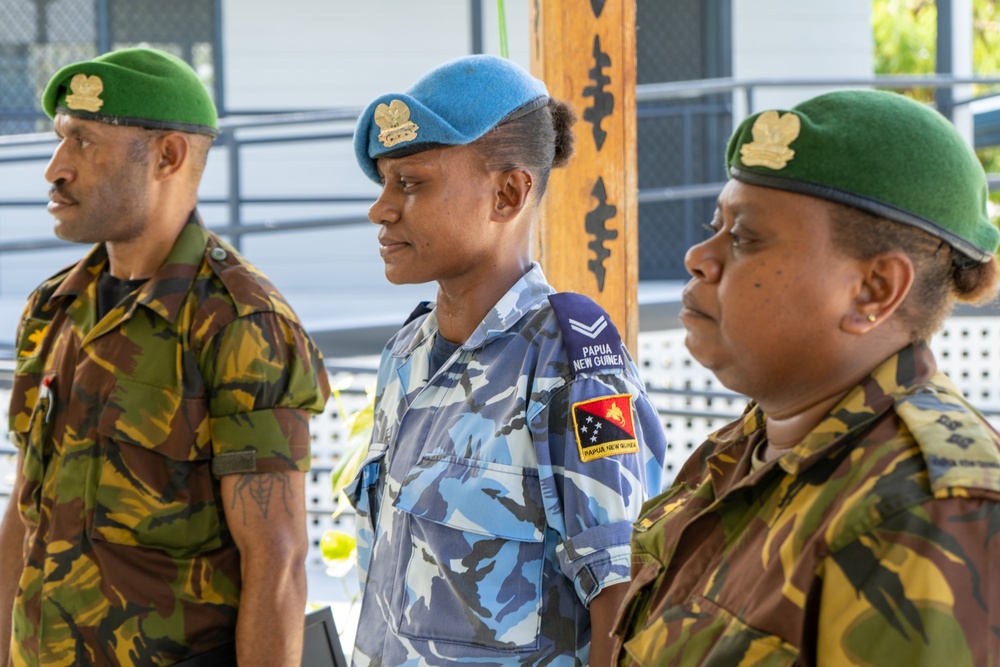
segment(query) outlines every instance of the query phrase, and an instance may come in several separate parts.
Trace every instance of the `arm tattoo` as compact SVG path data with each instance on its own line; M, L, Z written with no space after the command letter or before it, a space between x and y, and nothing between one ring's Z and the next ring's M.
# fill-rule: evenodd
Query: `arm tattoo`
M275 491L279 493L285 513L288 517L294 516L289 506L289 498L291 494L288 473L282 472L245 474L236 483L232 505L233 509L239 499L243 512L243 524L247 524L247 504L250 499L259 509L263 518L267 519L271 511L273 498Z

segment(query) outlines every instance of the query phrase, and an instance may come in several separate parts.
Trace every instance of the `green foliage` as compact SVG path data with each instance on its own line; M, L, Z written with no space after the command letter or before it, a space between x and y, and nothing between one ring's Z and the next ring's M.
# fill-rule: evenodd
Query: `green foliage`
M875 72L880 75L905 74L917 75L934 73L936 60L937 10L934 0L873 0L872 23L875 46ZM973 0L973 72L977 75L994 75L1000 72L1000 0ZM977 153L987 173L1000 173L1000 147L977 148ZM933 101L934 91L928 87L902 91L923 102ZM973 94L979 96L991 92L981 86L975 86ZM1000 203L1000 192L993 192L990 199Z
M345 418L348 431L348 437L344 453L339 463L332 472L332 495L337 498L338 503L334 513L335 518L350 505L344 490L356 476L368 450L373 425L374 411L374 387L367 390L367 402L364 408L349 414L345 410L342 402L339 388L334 388L333 395L337 403L339 413ZM332 530L326 532L321 539L321 551L329 575L336 577L343 577L350 571L356 560L356 539L353 535L340 531Z
M935 70L936 55L937 13L934 0L873 0L872 21L875 46L875 73L881 75L904 74L933 74ZM907 91L913 97L925 102L933 100L933 89L921 88Z

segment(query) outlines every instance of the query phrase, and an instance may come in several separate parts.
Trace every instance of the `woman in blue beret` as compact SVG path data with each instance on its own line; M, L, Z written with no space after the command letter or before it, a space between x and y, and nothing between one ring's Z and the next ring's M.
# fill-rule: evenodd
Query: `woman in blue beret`
M359 165L382 189L368 216L376 225L387 277L394 283L438 282L437 302L421 304L384 349L378 378L374 432L367 458L348 492L356 505L363 595L354 658L356 665L552 665L609 664L611 647L610 627L629 576L629 535L643 501L660 490L665 444L658 417L611 320L590 298L554 292L530 254L531 229L552 168L562 167L572 154L574 114L565 104L551 99L542 83L511 62L491 56L472 56L447 63L429 73L406 92L376 98L361 116L354 140Z
M668 491L646 504L634 528L632 586L616 627L620 665L972 666L992 664L1000 653L1000 581L993 572L1000 561L1000 436L937 368L927 342L957 301L980 301L996 294L998 231L986 215L987 183L980 163L949 122L936 112L897 94L871 91L840 91L813 98L786 112L769 111L747 118L730 141L727 161L731 178L720 196L708 239L688 250L685 264L692 277L684 290L682 315L688 350L727 387L752 398L741 418L713 434L689 459Z

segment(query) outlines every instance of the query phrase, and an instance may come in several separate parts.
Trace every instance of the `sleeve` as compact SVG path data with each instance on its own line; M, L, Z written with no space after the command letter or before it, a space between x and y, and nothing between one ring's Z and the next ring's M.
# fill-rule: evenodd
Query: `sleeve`
M287 470L308 471L310 462L309 417L323 411L330 391L322 357L312 341L299 324L273 312L260 312L238 318L217 333L203 350L201 364L209 410L209 428L216 460L225 462L212 470L217 476L239 472L271 472Z
M896 513L874 530L855 539L827 558L821 566L821 596L816 628L816 663L819 667L838 665L906 665L910 667L945 665L987 665L1000 653L1000 578L995 569L1000 561L1000 496L985 499L957 497L936 498Z
M624 373L576 377L535 414L529 416L537 456L548 524L560 534L563 542L556 549L562 571L574 584L580 600L586 605L605 587L629 581L631 525L638 517L643 501L659 492L665 451L665 441L657 413L638 384Z

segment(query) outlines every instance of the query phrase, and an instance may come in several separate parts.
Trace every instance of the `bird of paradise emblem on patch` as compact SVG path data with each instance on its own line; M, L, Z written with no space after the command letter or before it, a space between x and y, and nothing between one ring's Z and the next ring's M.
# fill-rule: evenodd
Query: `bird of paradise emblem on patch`
M387 148L416 139L419 126L410 120L411 113L409 108L402 100L394 99L387 105L383 103L377 106L374 113L374 121L381 131L377 139Z
M582 461L586 462L618 454L637 453L639 448L635 432L632 398L628 393L601 397L573 404L572 411L575 434Z
M97 112L105 102L98 97L103 91L103 81L97 75L89 76L78 72L70 81L70 88L73 93L66 96L66 104L70 110L82 110L90 112Z
M799 116L791 112L779 117L778 111L770 110L760 114L754 123L752 130L753 141L742 146L740 151L743 164L747 166L763 166L776 170L783 169L794 156L796 152L788 146L800 135L801 123Z

